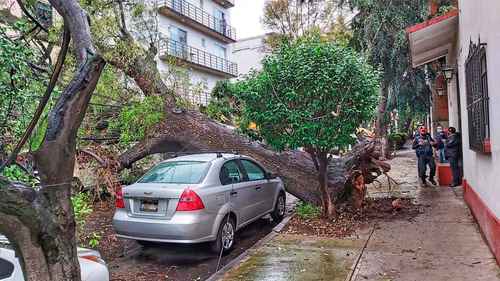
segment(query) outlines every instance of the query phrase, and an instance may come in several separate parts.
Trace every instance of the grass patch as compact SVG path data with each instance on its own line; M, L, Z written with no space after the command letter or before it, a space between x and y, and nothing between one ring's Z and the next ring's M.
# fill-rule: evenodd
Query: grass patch
M318 207L309 203L301 201L297 206L296 208L296 212L299 217L303 219L313 219L318 218L321 214L321 208Z

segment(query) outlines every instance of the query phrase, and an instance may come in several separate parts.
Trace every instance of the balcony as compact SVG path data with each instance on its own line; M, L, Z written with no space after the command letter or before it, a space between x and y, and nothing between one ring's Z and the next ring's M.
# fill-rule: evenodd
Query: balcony
M187 44L169 39L162 39L159 44L160 58L163 59L170 57L176 58L188 63L194 68L227 78L237 77L238 73L237 64L199 49L187 45Z
M232 43L236 42L236 29L226 23L226 21L215 17L211 15L202 9L192 4L185 0L165 0L159 9L162 14L168 17L173 18L185 24L219 40L226 43Z
M235 1L233 0L214 0L214 2L224 7L225 8L229 8L234 7L235 3Z

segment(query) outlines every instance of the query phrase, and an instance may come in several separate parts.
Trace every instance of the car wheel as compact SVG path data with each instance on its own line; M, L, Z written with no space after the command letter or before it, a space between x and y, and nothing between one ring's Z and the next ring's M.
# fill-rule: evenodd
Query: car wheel
M228 253L232 250L235 242L235 233L236 227L234 219L228 216L225 216L222 221L218 231L216 240L211 243L211 249L213 253L217 254L224 253L222 254Z
M272 219L277 223L281 222L285 216L286 212L286 197L284 193L280 193L276 201L275 207L272 213L271 214Z

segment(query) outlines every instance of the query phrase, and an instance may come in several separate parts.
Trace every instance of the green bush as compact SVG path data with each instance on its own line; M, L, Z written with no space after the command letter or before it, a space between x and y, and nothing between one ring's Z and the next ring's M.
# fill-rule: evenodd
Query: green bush
M79 193L71 197L76 222L79 227L83 227L86 218L92 211L92 207L89 196L85 193Z
M389 145L392 147L390 148L401 149L404 145L405 143L407 138L406 134L402 133L391 133L393 134L389 134L388 137Z
M299 217L303 219L313 219L319 217L321 214L321 208L319 208L319 207L306 202L300 201L298 205L297 204L296 212Z

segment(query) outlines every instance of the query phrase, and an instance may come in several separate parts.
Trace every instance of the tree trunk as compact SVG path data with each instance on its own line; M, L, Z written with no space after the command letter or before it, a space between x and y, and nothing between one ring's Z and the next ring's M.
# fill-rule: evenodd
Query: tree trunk
M377 111L377 117L375 125L375 134L381 145L382 152L383 158L387 158L389 153L387 135L387 115L386 111L388 100L389 91L388 84L384 81L382 81L378 108Z
M74 214L70 198L75 158L77 133L104 65L104 60L96 54L92 44L87 16L75 0L49 0L52 5L64 19L64 24L68 27L79 67L73 78L63 92L49 115L46 134L40 150L35 153L35 165L39 172L41 187L37 190L17 184L13 184L0 177L0 232L4 233L14 246L17 254L21 257L20 261L27 280L47 281L72 280L81 280L76 246Z
M328 172L328 156L326 152L316 152L319 164L318 178L322 204L324 216L330 219L334 217L336 213L335 207L332 201L332 197L330 193L331 193L328 187L329 180L327 170Z

